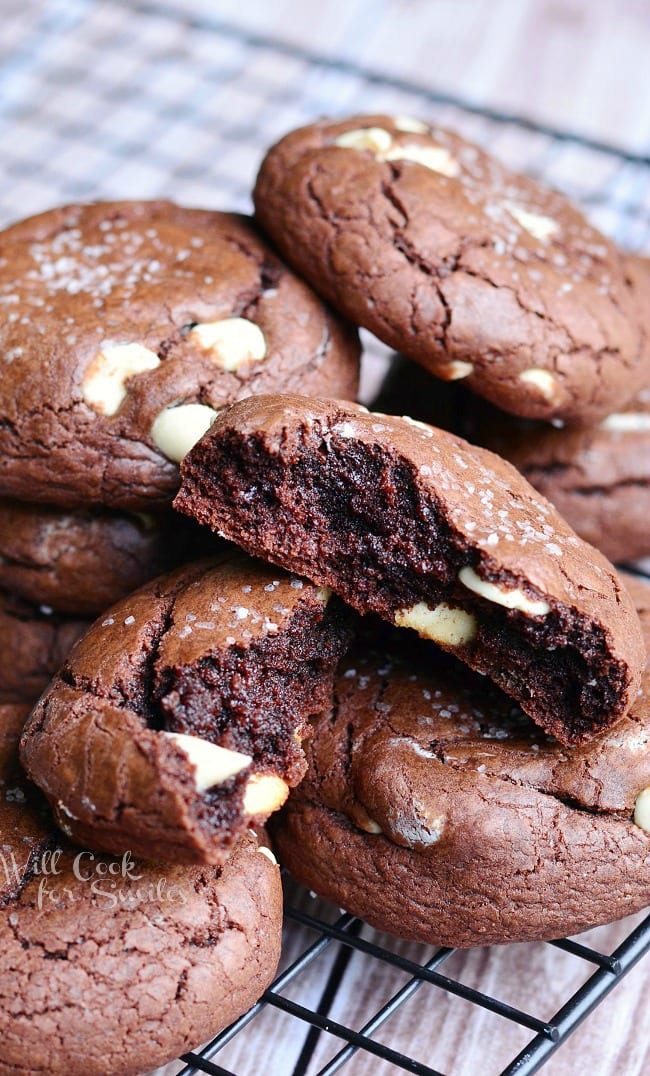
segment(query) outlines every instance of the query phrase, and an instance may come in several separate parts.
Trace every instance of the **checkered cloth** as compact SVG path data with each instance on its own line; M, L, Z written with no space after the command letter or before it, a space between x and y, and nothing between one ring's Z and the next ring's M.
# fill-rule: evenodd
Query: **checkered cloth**
M322 114L343 114L353 111L391 111L416 115L448 125L486 146L509 165L536 175L581 202L594 222L629 249L650 249L650 168L642 160L610 153L575 140L467 109L430 91L395 80L387 81L351 61L315 55L297 46L268 43L209 14L210 4L179 0L176 12L140 2L93 0L4 0L0 44L0 224L65 201L129 196L143 198L167 195L187 204L247 210L254 176L265 148L283 133Z

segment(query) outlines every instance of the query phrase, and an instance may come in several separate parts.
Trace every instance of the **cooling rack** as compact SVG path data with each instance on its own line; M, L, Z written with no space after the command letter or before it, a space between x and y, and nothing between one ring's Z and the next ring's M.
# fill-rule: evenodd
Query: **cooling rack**
M0 52L0 224L65 201L103 198L168 196L186 204L249 210L251 185L264 147L289 129L322 114L390 110L436 120L485 145L508 164L560 188L580 203L595 223L629 250L650 250L650 158L473 105L334 56L316 54L276 38L262 37L219 19L202 0L174 5L122 0L4 0ZM408 1072L436 1076L437 1037L451 1028L458 1041L451 1076L465 1076L467 1050L479 1042L483 1051L482 1073L530 1074L542 1066L650 948L650 916L576 939L467 954L409 945L376 933L360 921L305 892L284 877L287 892L283 960L278 977L256 1006L208 1045L187 1055L164 1072L248 1075L265 1069L273 1076L327 1076L342 1069L352 1074ZM381 350L366 339L375 369L366 386L376 377ZM607 1029L607 1004L591 1022ZM506 1055L496 1058L497 1039Z
M285 903L286 933L300 938L298 949L257 1004L200 1052L185 1055L181 1076L208 1073L217 1076L237 1076L214 1060L239 1035L245 1036L254 1022L267 1016L263 1035L280 1015L309 1028L289 1069L276 1068L269 1053L270 1072L288 1071L295 1076L330 1076L347 1066L346 1072L357 1073L360 1056L370 1057L374 1063L363 1072L408 1072L426 1076L442 1076L440 1071L403 1048L396 1049L389 1034L386 1041L378 1041L377 1034L418 993L421 1003L419 1019L426 1019L442 991L456 1001L480 1007L487 1014L510 1022L523 1032L526 1044L498 1070L489 1067L490 1033L484 1031L486 1052L481 1072L500 1071L503 1076L520 1076L536 1072L650 948L650 916L640 921L610 953L574 939L561 939L534 948L558 950L590 969L588 977L547 1020L460 981L447 966L457 954L447 947L429 951L423 946L408 946L408 957L394 939L378 934L344 911L330 908L286 879L288 892ZM395 989L396 975L388 976L392 984L382 1002L369 1004L363 1024L357 1029L330 1015L334 1001L353 962L357 965L353 977L357 983L364 977L381 980L385 968L400 975L403 983ZM324 975L311 977L319 983L320 991L309 1005L301 997L300 980L328 954L331 958ZM324 1034L336 1044L319 1050L319 1039ZM517 946L526 959L533 946ZM307 900L317 906L309 912L304 908ZM293 986L296 997L288 997L286 991Z

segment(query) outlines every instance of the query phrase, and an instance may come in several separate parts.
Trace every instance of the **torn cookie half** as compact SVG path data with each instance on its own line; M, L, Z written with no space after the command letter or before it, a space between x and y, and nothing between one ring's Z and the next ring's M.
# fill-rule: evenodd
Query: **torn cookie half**
M556 511L507 462L448 433L409 419L370 413L361 407L335 401L286 395L250 398L226 409L186 459L176 507L258 555L330 588L361 613L375 612L393 624L412 628L495 681L535 721L566 744L584 742L625 714L635 698L646 653L635 608L609 561L577 537Z
M569 751L534 726L513 702L486 681L447 657L436 662L424 644L389 630L364 634L339 668L333 708L313 721L308 775L273 822L275 844L282 861L301 883L379 929L428 944L463 947L558 938L631 914L647 906L650 898L650 678L646 670L643 687L628 716L588 744ZM628 581L650 644L650 583Z
M243 833L279 808L305 771L302 743L310 716L329 704L334 669L349 640L349 614L327 589L232 552L218 560L198 562L150 583L101 616L75 648L32 714L22 741L22 764L50 801L60 826L73 839L104 851L125 852L179 862L222 863Z

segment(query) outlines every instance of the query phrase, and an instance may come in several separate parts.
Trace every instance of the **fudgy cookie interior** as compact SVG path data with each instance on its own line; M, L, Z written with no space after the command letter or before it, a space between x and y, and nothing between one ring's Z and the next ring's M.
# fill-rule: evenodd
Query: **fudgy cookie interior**
M450 525L444 502L422 486L412 464L385 444L370 444L315 423L305 423L297 436L298 450L270 448L264 434L244 433L226 425L201 441L184 461L183 486L175 505L258 555L329 586L360 612L374 611L394 624L402 611L422 609L423 614L443 603L476 617L479 627L473 638L452 648L468 665L488 673L532 718L565 742L578 743L609 723L629 685L629 669L609 652L603 628L568 606L555 608L542 617L529 617L472 593L458 581L461 568L479 562L476 550ZM509 585L507 575L495 569L488 581L496 587Z
M328 592L232 552L220 561L197 562L151 584L115 606L96 623L74 651L36 708L24 736L22 757L28 772L49 798L65 832L103 850L165 855L178 861L202 859L218 863L247 826L263 821L303 776L306 764L301 742L308 731L307 718L330 703L333 671L349 640L349 613Z
M305 698L310 698L311 704L318 710L330 700L326 685L328 671L334 667L341 648L336 615L329 614L316 641L308 612L300 609L286 631L279 637L254 642L246 649L236 647L185 666L163 665L156 672L152 718L169 731L190 734L251 755L260 770L276 770L292 785L302 777L304 762L298 741L304 733Z

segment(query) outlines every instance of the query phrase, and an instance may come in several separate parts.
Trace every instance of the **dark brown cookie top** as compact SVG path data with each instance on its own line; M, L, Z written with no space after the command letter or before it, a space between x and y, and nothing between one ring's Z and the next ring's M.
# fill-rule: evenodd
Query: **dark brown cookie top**
M553 502L576 530L613 560L622 561L650 555L650 406L650 258L629 255L626 265L634 286L646 332L644 387L624 409L609 415L597 425L582 430L533 428L521 427L507 421L497 424L493 415L483 426L485 444L506 455L531 483Z
M94 616L150 579L179 563L216 551L219 543L175 513L120 513L98 508L63 510L48 506L0 499L0 588L37 605L44 605L59 613Z
M232 552L219 560L195 563L150 583L103 614L82 639L34 711L23 741L22 760L30 776L48 796L61 827L78 841L115 853L126 851L178 861L222 863L248 826L262 822L285 801L289 787L299 781L306 767L301 742L307 731L307 718L328 704L335 667L349 638L348 616L327 590Z
M409 419L370 413L356 405L286 395L249 398L224 411L183 463L183 484L175 503L180 509L256 554L330 587L359 612L375 612L392 623L413 628L496 681L534 720L567 744L586 740L625 714L634 699L646 656L635 608L607 560L579 539L550 505L507 462L452 435Z
M358 372L358 344L355 333L330 313L308 287L278 260L246 217L178 207L168 202L118 202L60 208L11 226L0 235L0 350L5 364L0 397L0 494L68 506L95 503L131 509L168 504L178 483L177 461L224 404L251 393L289 388L309 393L326 391L355 398Z
M89 620L59 615L47 607L38 607L0 590L0 696L23 701L33 704L62 664L71 647L89 626Z
M245 834L223 869L145 863L128 854L113 860L85 848L73 847L55 828L41 796L18 769L16 748L26 708L2 706L0 710L0 941L3 957L0 967L0 1031L2 1035L1 1073L27 1072L66 1076L130 1076L163 1064L208 1038L248 1009L268 985L278 962L282 919L282 895L278 869L252 832Z
M505 695L449 658L435 662L422 644L370 630L341 665L336 684L334 709L314 720L307 776L273 824L281 859L305 885L383 930L432 944L467 946L560 937L640 910L650 898L650 676L646 670L641 691L627 717L592 742L569 751L539 731ZM627 580L650 643L650 584Z
M616 563L650 555L650 533L647 523L650 506L650 264L650 258L627 256L626 263L646 327L646 343L643 358L645 385L627 406L590 427L574 428L557 421L553 425L511 416L464 390L462 381L442 385L431 380L426 371L402 356L394 356L372 409L397 414L407 414L460 435L499 454L513 463L529 482L552 503L578 534Z
M514 414L546 419L557 417L576 423L587 423L628 402L641 381L639 315L623 256L564 197L510 171L477 147L450 132L415 121L380 115L363 115L336 122L324 120L291 133L270 150L261 167L254 195L257 218L290 263L342 312L445 380L464 379L471 389Z
M408 359L396 356L373 404L373 409L409 415L457 434L500 455L512 463L537 490L550 501L580 537L597 548L616 564L650 554L650 532L647 525L650 501L650 391L644 387L625 409L608 416L593 426L578 428L514 418L462 389L460 383L435 384Z

